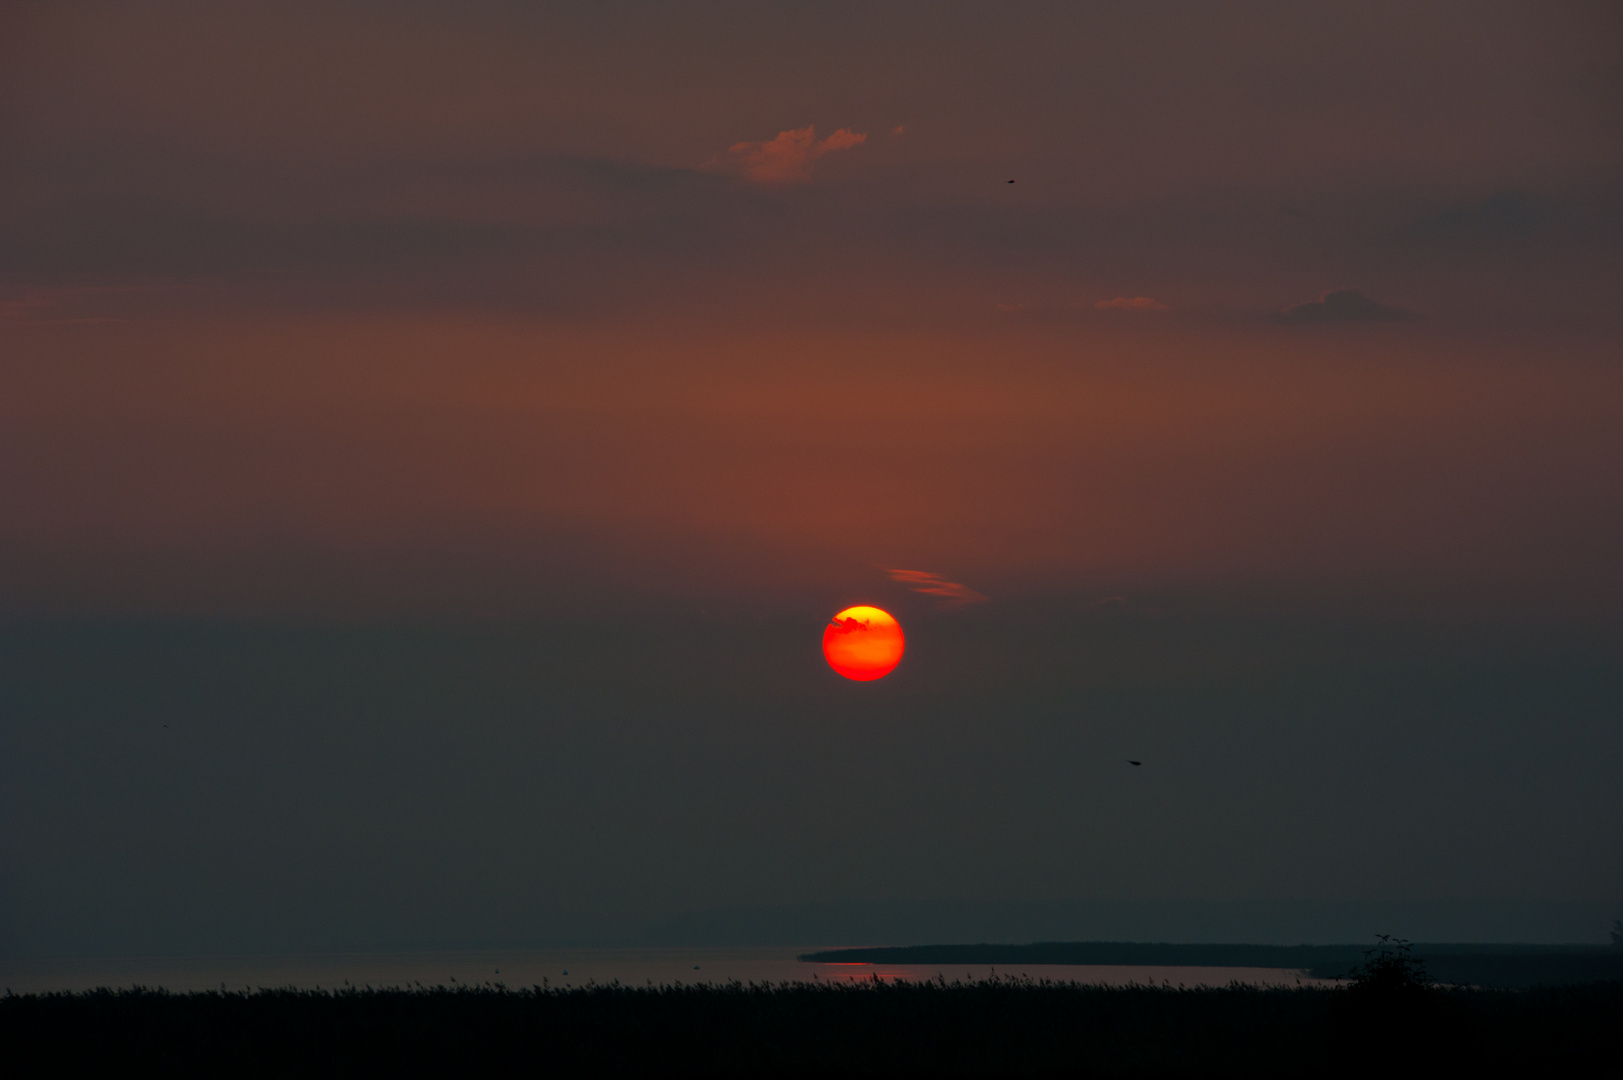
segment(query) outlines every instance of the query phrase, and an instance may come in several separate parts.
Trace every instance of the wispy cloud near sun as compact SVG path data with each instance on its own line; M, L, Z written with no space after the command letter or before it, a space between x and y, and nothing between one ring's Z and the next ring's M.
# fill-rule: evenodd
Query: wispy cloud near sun
M945 580L941 575L929 572L880 567L892 580L904 584L916 593L943 598L948 607L988 601L988 597L962 584Z
M867 135L842 128L820 141L816 138L814 125L801 129L782 131L773 140L762 142L739 142L730 147L725 160L718 160L717 164L737 170L747 179L761 184L793 184L810 182L812 164L830 152L850 149L867 141Z

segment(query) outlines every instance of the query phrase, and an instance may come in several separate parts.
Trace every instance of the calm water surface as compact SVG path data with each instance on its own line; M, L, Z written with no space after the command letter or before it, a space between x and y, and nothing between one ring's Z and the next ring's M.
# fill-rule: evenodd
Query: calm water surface
M795 948L668 948L379 953L181 958L78 959L28 963L0 961L0 989L18 993L144 986L175 991L272 988L329 989L346 987L529 986L572 987L612 983L635 986L741 982L888 980L981 980L997 975L1108 985L1224 986L1234 981L1254 985L1334 985L1293 970L1219 967L1027 965L1004 968L966 965L821 964L800 962L794 957L818 946Z

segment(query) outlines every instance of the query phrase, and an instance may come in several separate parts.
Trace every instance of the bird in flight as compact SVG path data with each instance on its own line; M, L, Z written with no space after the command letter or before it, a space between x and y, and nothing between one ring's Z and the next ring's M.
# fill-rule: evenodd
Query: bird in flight
M1012 179L1007 181L1008 184L1013 184L1016 182Z
M1127 763L1133 766L1137 767L1142 765L1142 761L1127 759Z

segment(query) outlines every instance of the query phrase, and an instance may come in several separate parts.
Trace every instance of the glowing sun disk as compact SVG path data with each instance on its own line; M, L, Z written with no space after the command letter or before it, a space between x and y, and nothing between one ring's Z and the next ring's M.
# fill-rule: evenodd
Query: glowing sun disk
M883 677L896 667L904 652L904 639L900 625L889 613L871 606L859 605L840 611L825 627L823 638L824 654L831 667L844 677L859 681L871 681Z

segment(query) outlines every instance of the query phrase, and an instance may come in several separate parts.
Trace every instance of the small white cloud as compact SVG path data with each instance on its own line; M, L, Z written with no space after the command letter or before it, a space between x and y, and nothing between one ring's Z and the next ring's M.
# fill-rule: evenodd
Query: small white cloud
M782 131L773 140L762 142L739 142L728 149L728 159L712 163L739 171L745 178L758 183L778 185L810 182L812 164L830 152L847 150L866 142L868 136L843 127L822 140L817 140L814 125L802 129Z

